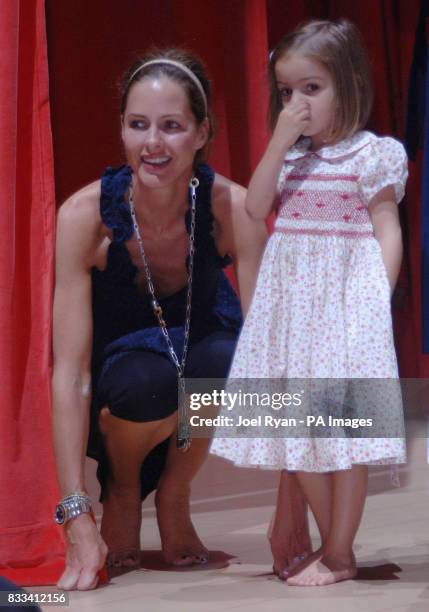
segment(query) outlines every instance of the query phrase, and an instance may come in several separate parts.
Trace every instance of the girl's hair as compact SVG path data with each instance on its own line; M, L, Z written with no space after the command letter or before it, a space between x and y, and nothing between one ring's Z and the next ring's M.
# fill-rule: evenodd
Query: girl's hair
M313 20L305 23L279 41L270 57L268 73L270 91L269 118L270 127L273 131L282 106L281 96L277 86L275 70L276 62L288 54L296 52L321 63L327 68L333 79L337 105L334 111L334 121L327 141L337 140L350 136L365 125L370 115L373 97L371 71L368 57L359 32L353 24L344 18L335 22L323 20Z
M207 116L209 123L209 131L207 143L195 155L194 166L206 159L208 155L210 143L214 136L215 122L211 102L211 86L203 63L197 56L183 49L173 48L160 49L154 48L145 54L127 70L123 77L120 87L121 100L120 105L120 111L123 116L125 111L130 90L134 84L146 78L153 78L164 75L178 83L184 88L188 96L191 110L198 124L202 123ZM174 65L158 63L149 65L139 70L142 65L153 60L161 60L168 59L182 64L192 72L201 84L206 96L205 102L196 83L185 71Z

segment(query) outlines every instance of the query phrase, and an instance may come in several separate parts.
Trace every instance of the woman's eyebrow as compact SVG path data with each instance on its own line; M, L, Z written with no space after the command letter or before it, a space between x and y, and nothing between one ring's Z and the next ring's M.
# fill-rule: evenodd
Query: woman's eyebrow
M170 113L166 113L161 116L161 118L172 117L182 117L184 113L176 112L172 112ZM129 117L134 117L138 118L145 117L147 116L141 113L140 113L131 112L126 115Z

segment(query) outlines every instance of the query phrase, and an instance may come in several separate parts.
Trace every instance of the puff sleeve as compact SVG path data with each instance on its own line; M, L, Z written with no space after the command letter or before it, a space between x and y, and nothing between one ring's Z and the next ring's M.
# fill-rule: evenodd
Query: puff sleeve
M382 189L388 186L393 186L395 194L396 204L400 202L404 196L406 183L408 175L408 162L406 153L402 144L398 141L389 137L381 137L372 143L366 148L365 155L366 159L362 162L362 169L359 180L359 188L367 205L375 195Z

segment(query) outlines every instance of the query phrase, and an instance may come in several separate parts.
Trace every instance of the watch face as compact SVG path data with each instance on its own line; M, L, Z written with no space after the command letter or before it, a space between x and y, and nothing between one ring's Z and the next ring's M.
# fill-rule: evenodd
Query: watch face
M66 516L65 509L63 505L59 503L56 507L54 516L56 523L60 525L64 523Z

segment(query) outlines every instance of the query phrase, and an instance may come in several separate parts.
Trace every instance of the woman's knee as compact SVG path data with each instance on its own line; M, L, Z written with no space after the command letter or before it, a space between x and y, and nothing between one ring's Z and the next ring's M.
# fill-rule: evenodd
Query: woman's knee
M228 374L236 346L237 339L235 334L225 331L218 331L211 334L195 345L190 352L188 360L187 373L187 377L202 378L225 378Z
M177 380L174 370L165 358L154 353L148 354L144 352L139 353L135 352L127 355L114 362L104 375L100 385L100 395L104 404L108 407L112 415L127 420L137 422L143 422L164 419L177 409Z

